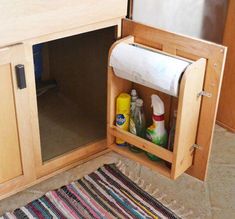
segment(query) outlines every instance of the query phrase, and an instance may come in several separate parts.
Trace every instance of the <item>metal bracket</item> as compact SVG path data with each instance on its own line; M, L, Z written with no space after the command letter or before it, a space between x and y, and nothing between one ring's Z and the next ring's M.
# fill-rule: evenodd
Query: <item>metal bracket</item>
M204 96L210 98L212 97L212 93L206 92L207 91L202 91L198 93L197 97Z
M197 144L193 144L192 148L199 149L199 150L203 148L201 146Z

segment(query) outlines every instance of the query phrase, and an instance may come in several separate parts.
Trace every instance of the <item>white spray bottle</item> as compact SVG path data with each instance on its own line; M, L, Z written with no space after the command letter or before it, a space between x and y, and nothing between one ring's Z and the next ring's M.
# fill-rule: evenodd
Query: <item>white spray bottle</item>
M152 95L151 97L153 110L153 118L152 116L153 124L147 129L146 134L146 136L149 141L153 142L153 143L166 148L167 146L168 137L167 136L167 132L165 128L164 113L164 104L160 97L156 95ZM147 153L147 155L149 158L149 159L157 161L161 159L151 153Z

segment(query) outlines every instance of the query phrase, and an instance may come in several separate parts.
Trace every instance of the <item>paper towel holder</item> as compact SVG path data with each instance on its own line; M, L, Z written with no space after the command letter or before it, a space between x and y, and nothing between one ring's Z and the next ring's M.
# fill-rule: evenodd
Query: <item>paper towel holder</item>
M159 94L159 91L157 91L118 77L114 73L112 67L108 66L108 102L107 125L107 144L110 149L144 164L170 178L175 179L184 172L192 165L193 159L192 147L196 142L196 138L198 125L198 121L202 96L203 86L206 64L206 59L201 58L196 61L190 60L190 64L185 71L180 82L176 128L174 147L174 151L172 152L166 149L156 145L146 140L133 135L131 133L121 130L114 125L115 115L115 98L122 92L129 92L133 87L139 90L140 95L147 105L149 97L152 92ZM127 142L136 146L148 152L149 152L172 164L170 169L156 162L153 163L143 156L139 157L126 149L116 146L114 141L115 137L121 138ZM130 43L134 43L134 37L130 36L114 43L110 50L110 55L113 48L120 42ZM163 52L164 54L181 59L186 60L182 57L176 56ZM161 51L150 47L150 49L159 53L163 53ZM169 95L161 94L166 96L165 100L170 99ZM145 114L152 114L151 110ZM145 45L137 44L142 47L146 47ZM167 108L169 112L170 114L170 108Z
M150 88L161 91L164 93L177 97L179 93L179 87L180 81L185 70L192 63L191 59L190 61L152 48L140 44L132 43L120 42L113 47L109 60L109 63L112 68L113 67L115 75L118 77L138 83Z

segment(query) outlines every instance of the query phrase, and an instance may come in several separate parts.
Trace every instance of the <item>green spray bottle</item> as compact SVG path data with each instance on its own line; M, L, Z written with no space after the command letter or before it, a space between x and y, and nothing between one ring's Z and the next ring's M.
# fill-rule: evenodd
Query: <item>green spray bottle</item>
M147 129L146 134L147 139L153 143L163 147L166 148L167 148L167 143L168 139L167 132L165 128L164 113L164 104L160 97L156 95L152 95L151 97L153 110L153 114L152 121L153 119L153 124ZM150 160L159 161L162 160L156 156L148 152L146 153Z

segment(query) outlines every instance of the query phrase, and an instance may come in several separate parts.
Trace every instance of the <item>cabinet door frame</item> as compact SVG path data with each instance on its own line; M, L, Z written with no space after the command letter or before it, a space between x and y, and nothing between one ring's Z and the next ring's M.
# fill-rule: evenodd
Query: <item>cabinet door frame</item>
M114 26L116 27L115 34L117 39L121 36L122 18L114 18L116 19L108 20L89 25L78 27L74 29L69 30L51 34L31 39L25 41L25 54L28 61L28 70L32 73L28 75L29 97L31 112L32 135L33 137L34 163L35 167L36 179L39 180L43 178L47 178L56 174L60 172L71 168L77 165L99 156L109 151L110 151L107 147L106 139L102 139L99 141L92 142L88 144L66 153L44 162L43 161L41 153L41 147L40 136L39 123L36 93L36 89L34 71L33 54L32 49L33 45L72 36L105 28Z
M28 84L27 78L28 74L27 60L25 58L25 49L23 44L18 44L8 47L0 48L0 65L10 64L11 72L14 99L15 103L15 107L17 123L18 134L19 140L22 170L22 175L16 177L0 184L0 200L4 198L21 190L25 186L31 182L35 179L35 175L33 157L32 139L30 117L30 110L29 103L28 88L20 89L18 88L16 76L15 71L15 66L18 64L23 64L25 68L26 80L26 84Z

